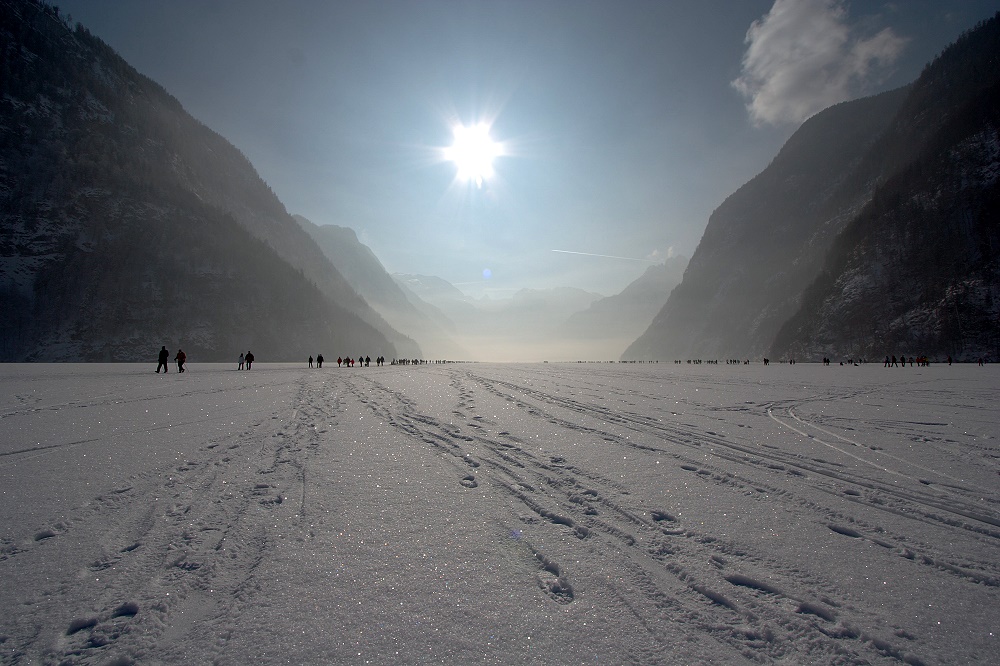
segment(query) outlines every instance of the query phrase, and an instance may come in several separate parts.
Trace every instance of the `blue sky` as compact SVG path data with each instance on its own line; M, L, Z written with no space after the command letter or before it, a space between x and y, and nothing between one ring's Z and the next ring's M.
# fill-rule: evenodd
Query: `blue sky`
M607 295L617 293L652 263L672 254L692 255L713 209L766 165L801 121L830 104L904 85L957 36L1000 10L1000 0L861 2L831 0L515 1L496 2L263 0L74 0L59 2L61 10L102 38L141 72L162 84L190 113L242 149L289 210L317 223L352 227L391 272L438 275L473 295L509 296L515 289L575 286ZM494 176L480 186L455 180L456 165L441 159L455 123L486 122L505 153L494 160Z

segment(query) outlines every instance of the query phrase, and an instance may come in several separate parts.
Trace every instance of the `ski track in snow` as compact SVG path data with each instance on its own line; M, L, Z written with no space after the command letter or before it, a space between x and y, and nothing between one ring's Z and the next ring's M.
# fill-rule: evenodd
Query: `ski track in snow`
M103 664L160 663L635 663L987 663L995 653L1000 593L1000 462L995 369L959 366L883 371L882 367L760 366L455 365L315 370L258 363L250 373L196 363L186 375L156 376L143 366L8 366L0 375L7 397L0 407L0 475L3 479L0 567L3 576L0 663Z

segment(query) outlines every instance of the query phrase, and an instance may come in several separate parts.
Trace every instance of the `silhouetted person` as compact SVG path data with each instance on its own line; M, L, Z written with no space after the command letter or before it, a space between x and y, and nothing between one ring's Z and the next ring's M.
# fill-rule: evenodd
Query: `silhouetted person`
M243 353L241 353L239 357L239 363L238 368L239 370L243 370L245 365L245 358Z
M313 357L310 355L308 358L308 366L309 368L313 368Z
M160 368L162 367L165 373L169 370L167 365L169 358L169 353L164 345L160 351L158 357L158 365L156 370L156 374L160 372Z
M253 354L249 351L245 354L245 367L247 371L251 369L254 358Z
M176 356L174 360L176 361L179 374L185 371L184 367L183 367L186 361L186 355L183 350L179 349Z
M365 367L370 367L370 360L371 362L370 356L366 356L365 359Z
M318 368L322 368L322 366L324 359L322 354L317 355L317 366Z
M339 355L337 359L338 367L341 367L342 365L343 360L341 356L340 358Z

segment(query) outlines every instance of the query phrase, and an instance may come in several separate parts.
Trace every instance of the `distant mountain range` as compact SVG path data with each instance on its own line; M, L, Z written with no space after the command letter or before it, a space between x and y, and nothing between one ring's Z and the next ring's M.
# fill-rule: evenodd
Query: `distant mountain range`
M763 356L818 360L823 357L880 359L887 354L1000 358L1000 245L997 185L1000 163L998 84L1000 80L1000 14L969 32L927 66L917 81L906 88L831 107L804 123L765 170L728 198L715 212L682 280L647 330L623 353L623 359L759 358Z
M522 289L508 299L472 299L446 281L433 276L411 275L395 275L395 279L414 298L424 302L446 317L453 330L452 336L473 358L497 361L575 360L582 358L591 359L602 352L600 347L569 338L562 334L568 318L603 297L577 288Z

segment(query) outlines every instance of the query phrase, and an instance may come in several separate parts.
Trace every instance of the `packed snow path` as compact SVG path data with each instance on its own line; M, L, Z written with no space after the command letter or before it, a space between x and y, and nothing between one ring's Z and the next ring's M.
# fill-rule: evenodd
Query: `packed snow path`
M190 364L186 374L155 375L152 365L0 365L0 662L5 664L488 663L614 664L771 663L996 663L1000 626L1000 417L995 403L1000 380L994 367L689 366L596 364L464 365L316 369L259 363L246 373L229 366Z

